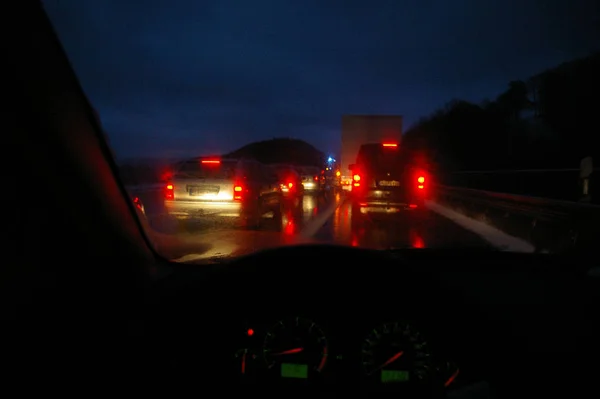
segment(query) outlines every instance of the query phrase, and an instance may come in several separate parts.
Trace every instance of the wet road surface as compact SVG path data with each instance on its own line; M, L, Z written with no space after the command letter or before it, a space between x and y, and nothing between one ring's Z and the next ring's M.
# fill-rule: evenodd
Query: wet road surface
M237 218L222 218L209 216L187 220L179 220L165 212L161 191L138 191L134 193L143 201L146 215L145 227L149 237L159 253L168 259L180 261L191 261L219 257L234 257L272 247L297 244L310 241L301 233L324 212L332 212L336 198L319 195L306 195L295 204L286 201L281 219L274 219L272 214L265 214L260 227L255 229L243 228Z
M336 210L328 222L314 236L316 241L376 249L405 248L446 248L450 247L471 248L489 247L488 243L478 235L459 226L450 220L428 209L423 210L418 216L411 212L406 212L398 214L363 214L358 217L352 214L351 206L349 201L345 201Z
M287 205L280 220L273 219L272 215L266 214L260 229L244 229L235 218L217 218L209 216L183 222L167 214L162 204L162 192L156 191L136 192L144 204L146 215L145 227L158 252L168 259L180 261L194 261L218 257L234 257L272 247L310 242L328 243L379 249L397 248L476 247L489 247L485 240L433 211L426 210L417 218L405 213L398 215L370 215L353 216L350 204L339 194L326 197L319 195L307 195L295 206Z

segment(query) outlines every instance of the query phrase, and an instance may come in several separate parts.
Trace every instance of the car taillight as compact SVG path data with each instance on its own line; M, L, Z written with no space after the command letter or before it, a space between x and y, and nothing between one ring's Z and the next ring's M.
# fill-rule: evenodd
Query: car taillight
M293 188L294 184L291 182L290 181L287 185L289 189L290 187L290 189Z
M173 200L174 198L174 187L172 183L168 183L165 188L165 199L169 200Z
M319 176L314 176L314 180L317 181L319 180Z
M417 179L418 185L418 189L424 189L425 177L423 176L419 176Z
M235 185L234 188L234 200L242 200L243 187L240 185Z
M359 183L361 179L360 175L356 174L354 174L353 177L353 186L356 187L360 186L360 183Z

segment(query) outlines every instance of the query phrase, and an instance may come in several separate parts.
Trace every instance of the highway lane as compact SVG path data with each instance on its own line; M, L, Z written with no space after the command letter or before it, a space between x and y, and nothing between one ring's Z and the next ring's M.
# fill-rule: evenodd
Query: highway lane
M349 201L345 201L335 211L330 219L314 236L314 241L377 249L400 248L442 248L446 247L481 248L489 248L490 244L480 236L466 229L459 226L452 221L430 210L426 210L420 218L413 218L409 212L395 215L362 215L362 217L353 219L352 210Z
M310 242L330 243L378 249L397 248L427 248L446 247L487 248L491 245L480 236L464 228L435 212L426 209L421 218L415 219L406 214L387 216L369 215L353 219L351 206L340 194L326 199L321 196L305 195L301 206L296 209L287 206L280 221L275 221L267 215L260 229L253 230L240 227L239 222L232 218L223 219L208 217L182 223L165 212L160 191L136 192L143 202L147 216L146 229L158 252L170 260L183 261L199 261L210 258L234 257L272 247Z
M144 205L146 215L144 225L150 239L159 253L168 259L179 261L192 261L220 257L234 257L272 247L307 242L311 240L300 233L307 230L316 231L314 223L325 212L332 213L335 199L316 195L304 195L301 204L295 207L289 204L285 206L281 220L274 220L272 215L266 214L259 229L244 229L236 218L219 218L208 216L192 220L181 221L167 214L163 205L162 192L158 190L140 190L130 189L132 195L138 196Z

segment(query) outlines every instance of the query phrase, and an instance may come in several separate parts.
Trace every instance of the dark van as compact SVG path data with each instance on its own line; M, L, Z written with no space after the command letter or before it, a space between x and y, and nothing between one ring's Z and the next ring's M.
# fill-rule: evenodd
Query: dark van
M373 212L380 213L397 213L407 211L415 212L423 209L427 190L428 180L424 170L416 165L411 158L410 154L402 151L396 143L373 143L371 144L364 144L360 147L356 163L350 166L353 178L350 196L352 203L352 215L360 215Z

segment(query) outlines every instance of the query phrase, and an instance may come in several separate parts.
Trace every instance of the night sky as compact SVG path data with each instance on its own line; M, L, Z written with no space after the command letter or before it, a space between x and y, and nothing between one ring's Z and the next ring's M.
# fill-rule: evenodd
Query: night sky
M545 69L600 48L600 34L597 2L593 0L560 1L500 0L295 0L291 1L231 0L147 0L138 2L110 0L44 0L46 8L86 93L98 111L117 157L180 157L230 151L253 141L278 137L302 138L328 154L338 151L341 114L400 114L405 116L405 128L455 97L477 102L500 94L510 80L524 79Z

